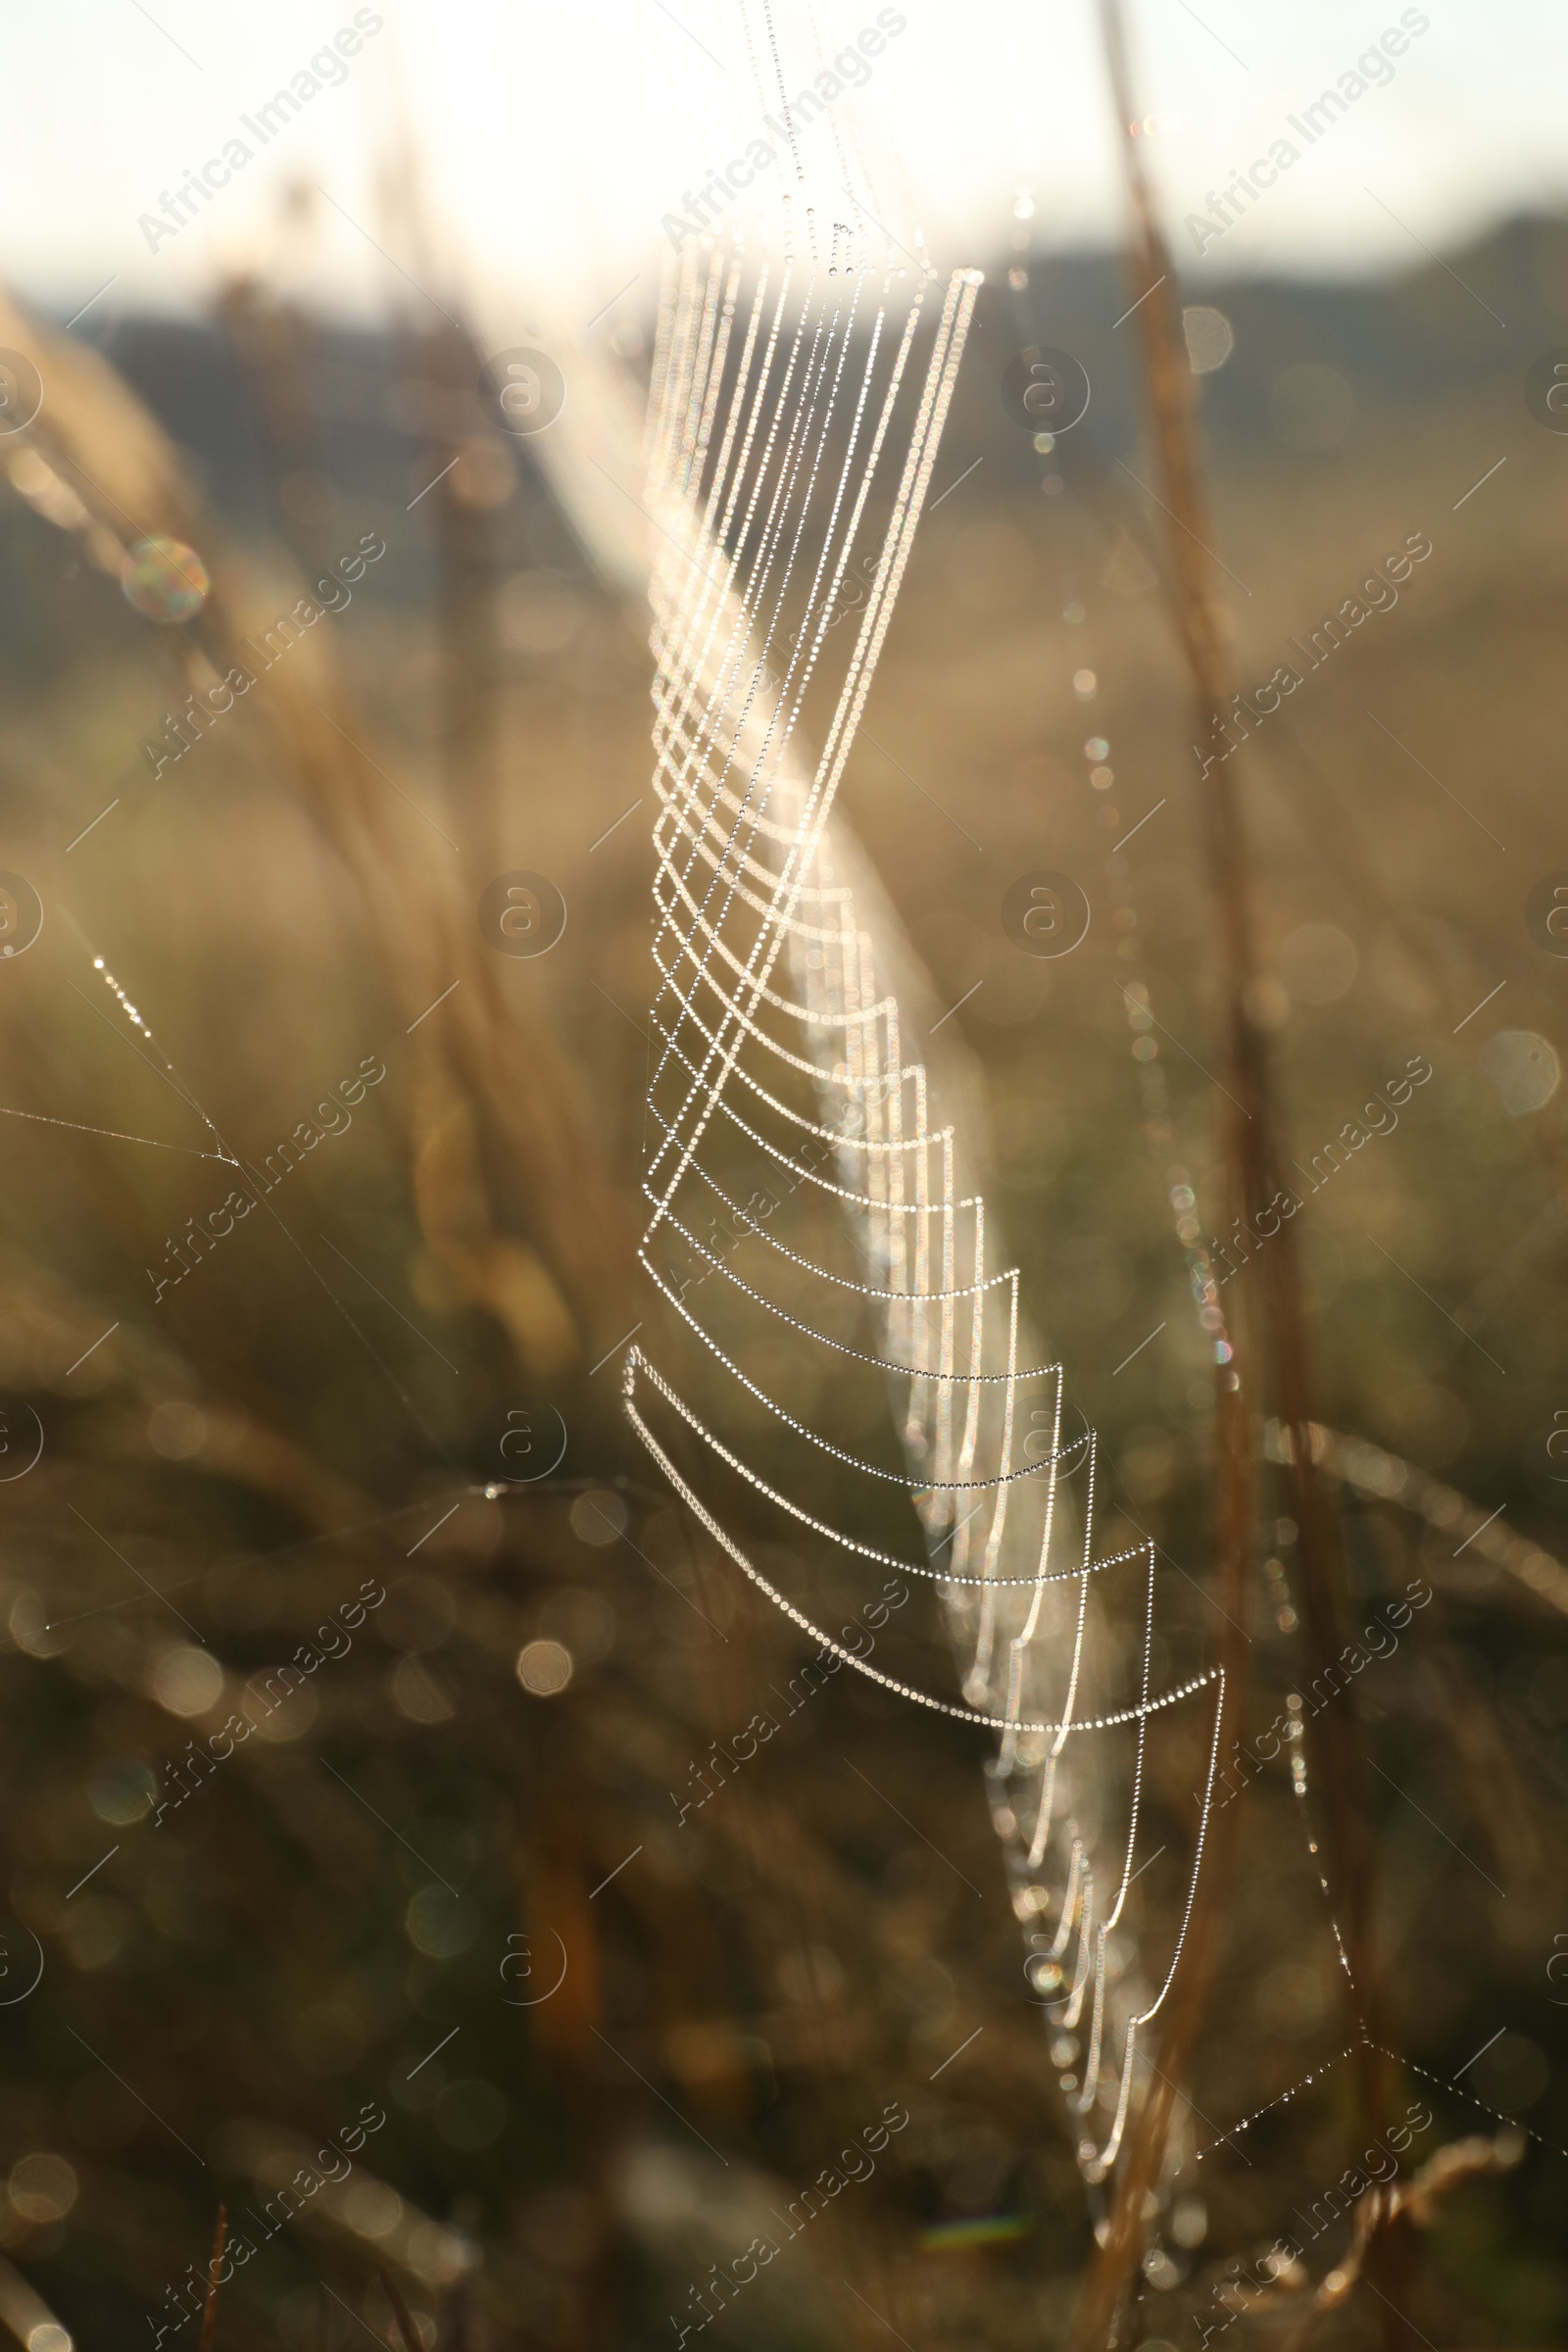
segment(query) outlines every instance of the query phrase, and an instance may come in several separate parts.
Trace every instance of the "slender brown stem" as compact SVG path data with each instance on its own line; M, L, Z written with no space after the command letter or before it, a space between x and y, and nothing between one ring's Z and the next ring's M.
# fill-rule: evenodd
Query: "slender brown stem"
M383 2268L378 2274L389 2304L392 2310L405 2352L423 2352L422 2340L405 2299L389 2272Z
M1255 1017L1257 966L1251 870L1241 793L1243 755L1221 726L1234 691L1234 666L1193 421L1194 389L1172 259L1158 224L1138 140L1121 0L1102 0L1102 21L1113 93L1120 117L1132 221L1130 262L1163 503L1169 514L1175 611L1191 681L1200 758L1200 817L1218 935L1228 1098L1221 1135L1225 1217L1249 1223L1276 1199L1282 1167L1266 1039ZM1342 1646L1342 1575L1335 1530L1310 1448L1311 1382L1298 1261L1291 1223L1279 1219L1266 1287L1252 1316L1237 1316L1233 1360L1218 1372L1217 1582L1226 1617L1240 1622L1226 1637L1228 1729L1245 1715L1246 1637L1254 1510L1251 1427L1269 1384L1292 1436L1290 1481L1298 1536L1303 1652L1311 1680L1323 1679ZM1371 1890L1372 1856L1361 1796L1365 1774L1357 1724L1339 1702L1310 1718L1310 1771L1326 1832L1321 1862L1348 1972L1347 1990L1362 2124L1374 2135L1381 2127L1386 2090L1376 2001ZM1176 2088L1187 2070L1212 1976L1230 1839L1222 1813L1203 1876L1181 1994L1170 2010L1156 2080L1130 2143L1107 2236L1091 2273L1076 2340L1085 2348L1107 2340L1141 2248L1147 2196L1158 2180ZM1396 2348L1414 2340L1396 2303L1403 2299L1405 2239L1380 2230L1369 2252L1368 2276L1382 2281L1386 2340Z

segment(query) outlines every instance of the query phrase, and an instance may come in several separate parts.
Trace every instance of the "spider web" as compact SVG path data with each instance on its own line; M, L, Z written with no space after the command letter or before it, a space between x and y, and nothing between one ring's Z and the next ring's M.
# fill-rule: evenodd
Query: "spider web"
M1152 1691L1153 1545L1095 1557L1097 1437L1070 1427L1062 1364L1042 1361L967 1160L961 1055L910 1024L928 994L835 803L924 506L980 280L970 270L940 282L871 255L859 230L835 221L826 263L726 237L689 243L666 287L654 373L647 508L654 521L655 965L643 1264L672 1311L673 1375L634 1345L623 1373L631 1425L690 1510L752 1582L826 1651L907 1702L978 1725L997 1737L986 1774L993 1816L1089 2181L1106 2179L1125 2135L1145 2031L1167 1997L1181 1955L1207 1826L1222 1688L1218 1669ZM749 1521L774 1513L823 1570L860 1562L930 1580L939 1590L959 1665L962 1704L892 1677L832 1636L734 1537L711 1494L723 1479L750 1489ZM1134 1933L1150 1723L1190 1702L1214 1707L1201 1816L1162 1970L1147 1967ZM890 1395L897 1447L877 1456L862 1397L873 1373ZM904 1551L877 1539L906 1519Z

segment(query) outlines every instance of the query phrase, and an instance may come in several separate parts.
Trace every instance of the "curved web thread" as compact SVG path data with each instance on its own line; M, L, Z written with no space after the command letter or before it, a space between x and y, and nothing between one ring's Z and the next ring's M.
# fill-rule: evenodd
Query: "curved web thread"
M958 270L944 287L879 262L840 223L825 268L721 239L688 247L662 309L646 504L654 521L655 1036L642 1262L666 1300L708 1412L634 1347L625 1363L626 1412L644 1444L694 1515L754 1584L823 1648L903 1698L997 1735L987 1773L993 1814L1091 2182L1106 2178L1125 2133L1144 2030L1160 2010L1179 1963L1208 1819L1222 1686L1215 1670L1152 1692L1153 1546L1094 1557L1096 1434L1068 1431L1062 1365L1042 1361L1022 1314L1016 1269L1000 1265L962 1142L962 1077L909 1047L902 1005L924 1002L873 881L834 806L923 507L980 279ZM962 1704L916 1690L848 1649L757 1565L699 1489L708 1465L811 1540L822 1562L890 1566L937 1583L960 1665ZM1208 1691L1215 1703L1204 1797L1179 1926L1156 1984L1131 1936L1150 1723ZM893 1493L908 1497L926 1544L923 1564L853 1531L862 1499L888 1522ZM888 1387L901 1458L882 1452L865 1414L836 1401L873 1371ZM1142 1594L1126 1607L1106 1583L1142 1562ZM864 602L845 609L853 556ZM678 1425L679 1458L654 1425ZM805 751L807 710L821 750Z

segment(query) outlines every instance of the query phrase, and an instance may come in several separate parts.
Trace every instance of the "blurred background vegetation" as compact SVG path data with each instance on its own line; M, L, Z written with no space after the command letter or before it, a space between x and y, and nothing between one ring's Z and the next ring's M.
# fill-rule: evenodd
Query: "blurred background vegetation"
M44 928L2 977L5 1314L0 2317L42 2352L181 2334L220 2208L257 2246L217 2305L218 2340L339 2348L397 2328L396 2303L429 2347L678 2340L710 2267L741 2251L892 2101L911 2120L714 2333L736 2346L1062 2344L1093 2238L986 1817L981 1747L849 1678L833 1683L698 1812L692 1781L806 1655L660 1492L618 1419L616 1348L654 1310L633 1276L648 1056L647 612L605 587L526 444L495 432L476 388L485 352L423 306L359 332L310 314L265 270L222 286L203 323L107 316L70 340L17 311L0 343L33 355L50 394L37 425L0 445L3 858L38 892ZM1568 2331L1568 1386L1551 1299L1568 1270L1560 1080L1562 964L1533 938L1526 900L1565 863L1554 686L1568 613L1563 442L1531 417L1526 366L1568 335L1568 229L1522 220L1473 251L1380 285L1237 282L1190 324L1243 676L1289 653L1411 533L1433 542L1394 609L1312 672L1258 740L1252 815L1292 1149L1305 1160L1416 1054L1432 1064L1395 1130L1372 1140L1306 1202L1302 1223L1326 1421L1382 1448L1340 1490L1360 1624L1423 1579L1434 1594L1351 1699L1377 1775L1379 1943L1405 2093L1432 2111L1415 2154L1490 2136L1419 2235L1411 2316L1442 2346L1557 2343ZM1187 706L1114 262L1099 256L992 274L845 802L946 1004L984 1071L996 1206L1076 1406L1102 1431L1109 1500L1102 1548L1152 1534L1184 1579L1170 1655L1202 1655L1212 1389L1160 1172L1144 1134L1148 1023L1128 1023L1139 982L1160 1038L1176 1154L1213 1198L1211 915L1197 852ZM1356 2154L1330 1940L1283 1758L1250 1778L1200 2055L1200 2140L1130 2343L1202 2342L1238 2261L1253 2264ZM182 700L370 534L387 553L177 764L148 760ZM1069 348L1094 384L1090 415L1050 450L1006 416L1003 368L1021 348ZM1083 947L1055 963L1020 956L1000 922L1017 873L1045 865L1080 882L1093 909ZM1290 1552L1278 1516L1255 1584L1253 1730L1296 1689ZM320 1141L181 1281L156 1293L187 1225L313 1120ZM496 955L475 914L490 880L548 874L569 908L548 956ZM307 1643L304 1685L175 1808L176 1767ZM154 539L195 552L212 593L183 620L133 610L122 574ZM265 2201L368 2108L385 2116L335 2187L271 2235ZM928 1688L949 1672L925 1588L879 1636L879 1659ZM1174 1742L1152 1792L1173 1840L1203 1765ZM1288 2296L1236 2323L1235 2342L1298 2343ZM858 1605L830 1561L783 1560L809 1580L819 1617ZM821 1411L869 1435L878 1399L825 1381ZM1312 2341L1370 2342L1378 2315L1348 2299ZM615 363L646 379L651 320L628 307ZM292 197L277 237L298 277L311 201ZM340 1124L324 1103L364 1064L385 1069Z

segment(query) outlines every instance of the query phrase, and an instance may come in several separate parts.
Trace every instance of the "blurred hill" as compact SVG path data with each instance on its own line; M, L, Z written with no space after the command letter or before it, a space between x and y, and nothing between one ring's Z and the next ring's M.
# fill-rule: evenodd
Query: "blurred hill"
M1441 260L1413 254L1410 271L1386 280L1324 280L1186 271L1187 300L1219 308L1235 329L1235 351L1204 386L1213 461L1222 469L1263 443L1275 451L1313 447L1312 419L1296 432L1269 403L1280 374L1302 364L1339 371L1362 408L1396 403L1409 412L1518 369L1568 331L1568 222L1552 215L1516 218L1479 244ZM313 472L343 491L392 497L403 483L411 451L440 418L438 404L407 381L398 364L401 337L319 319L279 327L242 288L225 327L132 314L83 325L77 338L101 350L197 464L211 499L239 529L260 530L275 519L265 434L278 419L259 415L255 383L236 358L234 332L244 335L264 376L299 371L284 431L295 440L295 506L308 513ZM1126 278L1116 255L1087 252L1031 263L1026 289L1008 289L1006 258L988 267L971 365L960 381L956 412L965 435L1010 484L1033 480L1027 445L999 409L983 415L984 376L1028 343L1065 347L1088 368L1095 392L1078 440L1104 458L1128 454L1141 435L1135 341L1115 324L1127 308ZM524 447L524 496L509 514L518 561L571 564L574 556ZM1331 405L1316 422L1316 448L1337 448L1353 430L1354 413ZM635 360L645 373L650 316Z

